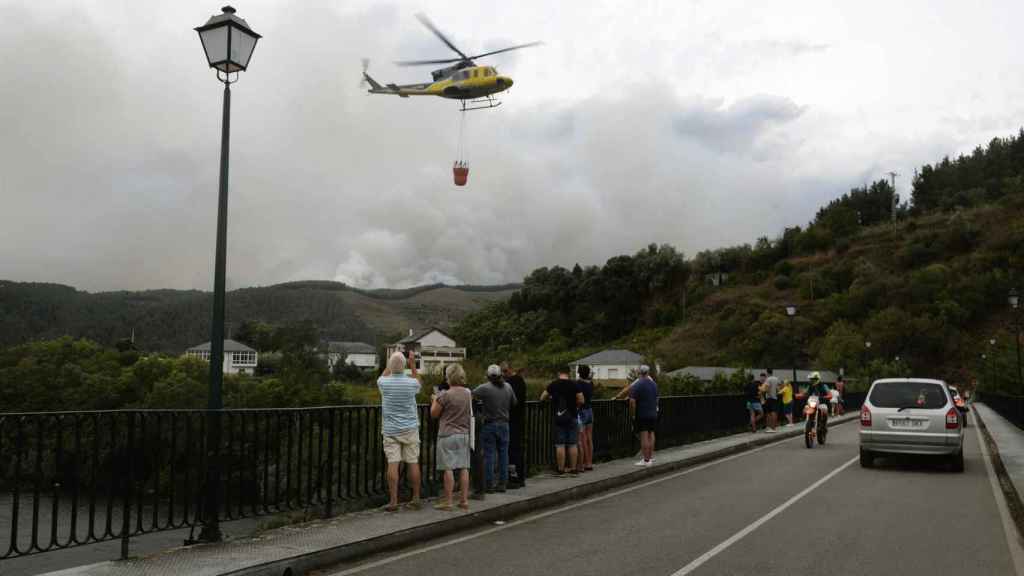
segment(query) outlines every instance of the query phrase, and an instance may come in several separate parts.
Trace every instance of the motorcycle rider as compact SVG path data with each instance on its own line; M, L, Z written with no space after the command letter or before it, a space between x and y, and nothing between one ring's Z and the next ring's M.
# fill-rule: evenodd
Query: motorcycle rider
M829 393L829 389L827 385L821 381L821 377L819 372L815 371L809 377L809 387L807 392L807 396L818 396L819 401L818 410L821 411L821 416L825 417L827 422L828 412L828 404L827 396Z

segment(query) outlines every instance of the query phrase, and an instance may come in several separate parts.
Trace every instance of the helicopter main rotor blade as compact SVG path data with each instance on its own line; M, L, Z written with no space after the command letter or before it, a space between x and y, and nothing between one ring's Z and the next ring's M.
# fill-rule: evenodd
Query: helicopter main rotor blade
M440 39L444 43L455 52L462 57L453 61L466 60L470 59L452 43L429 19L426 15L422 13L416 14L417 19Z
M405 61L396 61L395 64L401 66L433 65L434 64L446 64L464 61L464 58L453 58L451 59L421 60Z
M506 52L534 46L542 45L543 42L538 41L528 43L514 46L480 54L469 57L470 60Z
M509 47L493 51L471 56L465 59L460 58L422 60L400 61L395 62L397 65L404 66L429 65L438 64L446 64L464 61L469 62L476 59L502 53L525 48L542 45L544 42L537 41Z

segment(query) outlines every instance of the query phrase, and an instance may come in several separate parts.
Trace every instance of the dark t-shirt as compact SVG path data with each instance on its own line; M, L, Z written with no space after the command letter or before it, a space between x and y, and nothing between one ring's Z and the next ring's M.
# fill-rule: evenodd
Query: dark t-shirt
M526 399L526 385L524 380L521 376L513 374L505 378L506 383L510 386L518 399ZM526 402L521 400L511 411L511 422L515 425L518 421L520 425L522 420L525 416Z
M636 418L644 420L653 420L657 418L658 414L658 395L656 383L650 377L641 377L634 382L630 387L629 398L636 400Z
M759 383L755 380L751 380L746 384L745 389L745 393L747 401L752 402L760 402Z
M577 417L576 394L581 391L578 382L574 380L562 379L550 382L546 389L550 397L555 410L555 423L561 426L575 425Z
M592 400L594 388L594 384L591 380L581 379L576 382L578 382L580 392L582 392L584 399L583 409L592 409Z

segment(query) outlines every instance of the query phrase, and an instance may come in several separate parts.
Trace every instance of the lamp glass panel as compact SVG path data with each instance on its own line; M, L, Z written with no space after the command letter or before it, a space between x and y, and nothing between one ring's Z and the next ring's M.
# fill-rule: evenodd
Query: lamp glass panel
M230 60L243 70L247 66L255 47L256 38L239 29L232 27L231 32L231 53Z
M222 62L228 59L228 26L224 26L200 32L201 37L208 61L212 65L216 63ZM218 65L217 68L223 69L224 65Z

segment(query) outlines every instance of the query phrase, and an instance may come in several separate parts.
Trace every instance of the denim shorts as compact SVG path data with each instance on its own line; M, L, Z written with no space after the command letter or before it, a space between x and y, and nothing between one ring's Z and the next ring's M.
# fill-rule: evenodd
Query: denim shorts
M760 402L748 401L747 406L748 410L755 412L763 412L762 404Z
M578 428L576 425L572 425L565 427L559 425L555 425L555 446L565 446L576 445L578 442Z
M593 424L594 420L594 416L592 408L581 408L578 413L578 420L580 426L585 426Z

